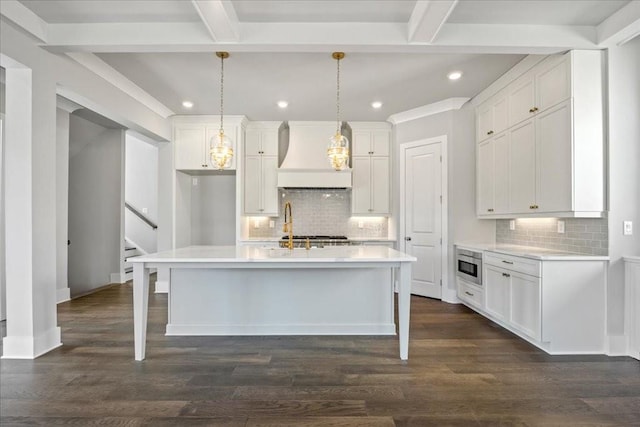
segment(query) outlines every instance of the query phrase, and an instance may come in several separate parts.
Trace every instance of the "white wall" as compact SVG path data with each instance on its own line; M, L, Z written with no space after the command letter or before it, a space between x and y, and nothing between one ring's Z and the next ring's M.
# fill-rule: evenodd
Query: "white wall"
M5 223L4 214L4 151L3 147L4 143L4 84L0 95L0 321L5 320L6 318L6 288L5 265L5 234L4 227Z
M56 292L56 302L62 302L70 299L70 290L68 286L68 212L69 202L68 198L69 162L69 112L59 108L58 107L56 117Z
M397 124L394 128L396 148L394 162L394 171L399 171L399 148L402 144L418 140L446 135L448 140L448 172L447 176L448 184L447 194L448 198L448 235L448 282L443 284L443 300L456 301L455 294L454 245L456 241L474 241L495 242L495 221L476 219L475 208L475 150L474 111L471 105L467 104L459 111L449 111L407 122ZM400 172L395 172L393 178L394 212L399 212L399 184Z
M126 137L125 174L125 200L138 211L142 213L153 223L158 224L158 147L127 133ZM152 228L129 210L125 208L125 237L137 245L143 252L152 253L157 252L157 231ZM146 209L146 214L142 211Z
M68 280L72 296L82 295L111 282L110 278L111 274L119 274L121 269L121 250L124 240L124 233L121 227L123 211L122 181L124 177L124 166L123 162L125 133L122 129L108 129L72 114L70 118L69 143L70 147L69 168L69 228L68 233L70 238Z
M624 328L624 266L621 257L627 255L640 255L640 36L622 46L609 49L608 56L609 133L608 137L609 155L609 248L610 266L608 280L608 327L610 335L622 335ZM623 236L623 220L633 220L634 236Z

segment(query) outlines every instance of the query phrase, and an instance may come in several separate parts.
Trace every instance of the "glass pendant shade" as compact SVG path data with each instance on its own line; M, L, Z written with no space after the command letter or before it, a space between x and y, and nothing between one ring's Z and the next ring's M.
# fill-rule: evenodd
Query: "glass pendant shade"
M338 131L330 140L327 151L328 158L331 165L337 171L343 170L348 168L349 156L349 140Z
M213 166L218 169L223 169L229 167L234 154L231 141L222 130L210 140L210 156Z

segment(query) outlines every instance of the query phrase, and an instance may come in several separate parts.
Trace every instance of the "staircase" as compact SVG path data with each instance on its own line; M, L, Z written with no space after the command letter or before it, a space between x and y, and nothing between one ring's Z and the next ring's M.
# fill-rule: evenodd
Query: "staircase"
M129 241L125 241L124 264L124 280L128 281L132 280L133 276L133 264L127 261L129 260L127 259L142 255L143 255L143 252Z

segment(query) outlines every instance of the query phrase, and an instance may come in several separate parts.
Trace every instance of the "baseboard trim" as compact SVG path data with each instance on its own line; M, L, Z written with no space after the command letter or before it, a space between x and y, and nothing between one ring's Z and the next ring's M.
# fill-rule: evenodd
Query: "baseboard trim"
M155 293L160 293L158 294L164 293L168 293L169 291L169 282L167 281L156 281L155 284Z
M608 344L607 355L612 356L631 356L628 346L628 337L625 335L608 335Z
M395 324L382 324L317 324L263 325L210 325L166 324L166 336L230 336L291 335L396 335Z
M126 279L124 274L116 273L111 273L110 276L110 283L113 284L119 284L126 283L127 280Z
M68 301L71 299L70 294L70 290L69 286L64 288L58 288L56 292L56 299L58 304L64 302Z
M37 336L8 336L3 338L3 352L2 359L34 359L62 345L61 338L61 327L54 327L46 332Z

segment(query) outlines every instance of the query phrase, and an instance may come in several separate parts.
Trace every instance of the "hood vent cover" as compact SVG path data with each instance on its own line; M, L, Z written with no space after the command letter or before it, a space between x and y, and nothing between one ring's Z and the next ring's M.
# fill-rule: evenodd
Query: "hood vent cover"
M289 144L287 152L281 166L278 170L278 187L285 188L352 188L351 170L335 171L328 162L326 152L329 138L335 131L335 122L289 122Z

